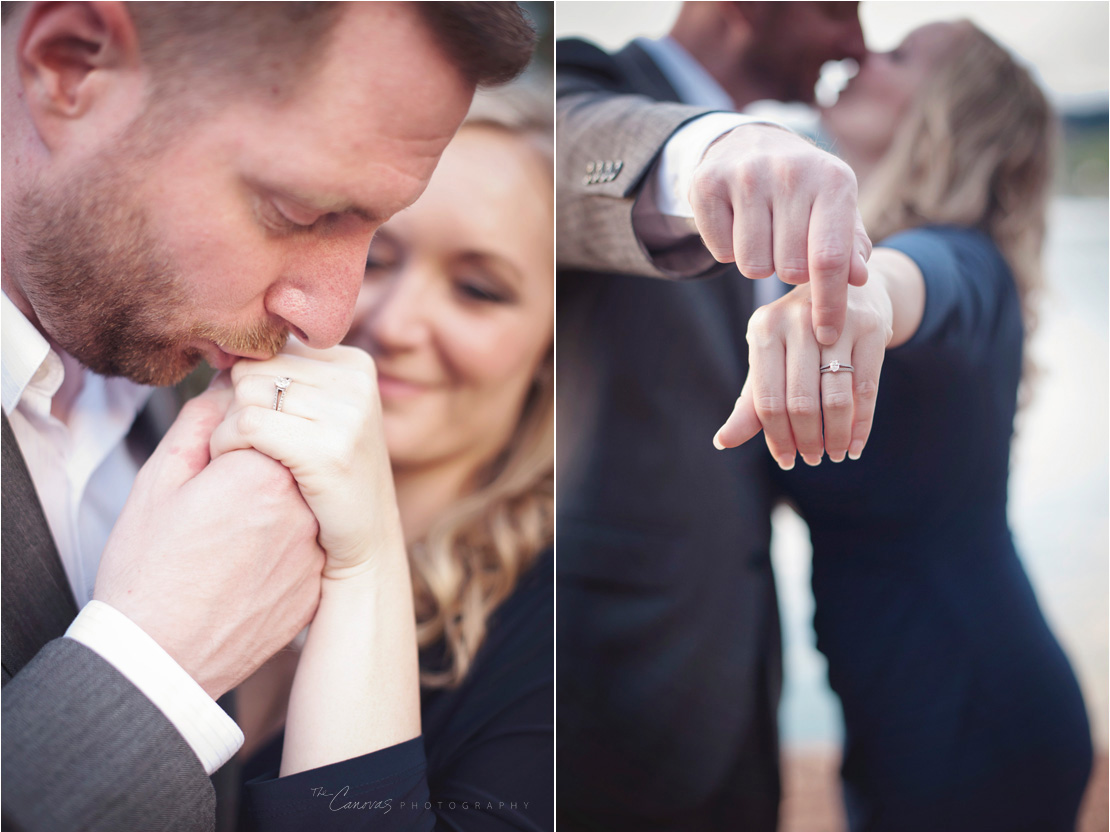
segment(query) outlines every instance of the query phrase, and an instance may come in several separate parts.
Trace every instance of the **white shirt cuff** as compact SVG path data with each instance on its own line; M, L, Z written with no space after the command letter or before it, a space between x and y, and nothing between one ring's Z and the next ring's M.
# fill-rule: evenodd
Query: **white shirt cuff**
M654 173L655 203L658 210L663 216L690 218L694 215L689 199L689 193L695 171L711 144L724 134L739 126L756 123L780 125L768 120L734 113L718 112L696 118L679 128L666 143L662 151Z
M83 644L109 662L159 708L186 740L210 776L230 759L244 742L244 734L226 713L174 659L134 622L108 604L94 600L85 606L69 627L65 635Z

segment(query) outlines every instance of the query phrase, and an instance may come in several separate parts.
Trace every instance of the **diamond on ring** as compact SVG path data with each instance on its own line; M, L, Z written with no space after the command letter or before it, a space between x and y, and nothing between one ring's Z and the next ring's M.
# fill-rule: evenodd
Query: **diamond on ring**
M275 386L275 395L273 405L273 410L280 412L282 410L285 393L293 381L290 377L276 377L274 382Z
M850 365L846 364L842 364L837 360L830 361L830 363L820 367L820 373L823 374L828 372L837 373L841 371L850 372L854 372L854 368Z

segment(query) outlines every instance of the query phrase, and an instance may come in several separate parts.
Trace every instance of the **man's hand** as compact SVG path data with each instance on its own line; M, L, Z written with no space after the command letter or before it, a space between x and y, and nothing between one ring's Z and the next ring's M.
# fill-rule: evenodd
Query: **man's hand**
M209 463L210 436L229 406L231 390L211 390L187 404L140 474L105 547L93 596L125 614L166 650L215 699L236 685L294 637L312 619L319 601L323 554L316 542L318 527L287 468L256 451L237 451Z
M698 230L711 254L720 262L734 262L744 275L757 280L775 273L786 284L812 283L812 323L818 342L829 347L838 340L844 327L847 286L865 284L871 245L857 209L857 186L855 174L845 163L793 133L771 125L749 124L732 129L709 147L694 175L689 196Z

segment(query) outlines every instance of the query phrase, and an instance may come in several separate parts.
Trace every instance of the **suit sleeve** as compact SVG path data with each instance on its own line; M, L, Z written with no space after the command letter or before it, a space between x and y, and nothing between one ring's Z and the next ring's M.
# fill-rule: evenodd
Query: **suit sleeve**
M635 235L631 213L648 174L667 140L684 124L711 111L676 103L660 102L634 92L630 81L614 58L585 41L566 40L557 45L557 260L559 268L667 278L701 277L721 267L711 260L697 236L686 241L695 268L686 274L663 267ZM621 163L617 174L607 181L596 181L587 172L599 162ZM665 261L669 264L685 259L671 251Z
M56 832L73 829L119 832L126 830L208 832L214 828L215 795L210 781L193 750L159 709L113 667L88 648L71 639L60 638L46 644L34 658L4 686L2 697L3 762L2 767L4 830Z

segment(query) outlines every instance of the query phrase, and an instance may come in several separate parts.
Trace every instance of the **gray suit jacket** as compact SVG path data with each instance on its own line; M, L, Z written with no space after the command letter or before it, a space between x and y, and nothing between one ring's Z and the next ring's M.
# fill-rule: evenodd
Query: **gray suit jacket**
M213 829L215 791L194 751L159 709L105 660L78 642L60 637L78 612L21 452L4 415L2 429L2 631L3 829L52 832L80 829L111 832Z
M687 241L686 272L664 271L633 234L632 208L644 178L666 140L681 124L705 111L676 103L677 95L644 51L633 44L613 56L579 40L558 43L558 283L557 287L558 479L557 523L559 828L563 829L775 830L778 796L776 710L781 678L777 613L769 556L769 500L764 452L756 443L722 454L710 442L741 389L747 371L746 324L752 308L751 285L733 269L715 264L696 238Z

